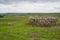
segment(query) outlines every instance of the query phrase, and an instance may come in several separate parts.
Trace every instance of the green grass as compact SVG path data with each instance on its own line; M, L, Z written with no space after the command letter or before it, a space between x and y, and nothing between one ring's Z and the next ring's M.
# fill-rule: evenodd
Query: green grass
M60 15L59 17L60 14L24 14L25 15L19 14L16 15L14 14L11 15L7 15L3 18L1 19L0 17L0 40L60 40L60 26L57 26L55 27L46 27L36 26L32 26L27 24L28 22L28 17L31 16L37 16L35 15L42 16L49 16L47 15L56 17L60 18ZM8 25L8 22L11 22L12 24L13 25ZM59 20L58 24L59 22L59 25L60 25L60 20ZM21 16L26 16L24 17Z

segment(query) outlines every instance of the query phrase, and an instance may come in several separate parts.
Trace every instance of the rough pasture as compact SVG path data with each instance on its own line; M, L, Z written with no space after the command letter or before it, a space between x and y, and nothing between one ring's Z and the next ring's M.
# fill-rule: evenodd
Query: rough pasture
M0 40L60 40L60 14L7 14L2 18L0 18ZM58 23L59 25L58 26L48 27L42 26L44 27L38 26L39 27L36 26L32 27L32 26L27 24L28 22L29 15L30 16L49 16L58 17Z

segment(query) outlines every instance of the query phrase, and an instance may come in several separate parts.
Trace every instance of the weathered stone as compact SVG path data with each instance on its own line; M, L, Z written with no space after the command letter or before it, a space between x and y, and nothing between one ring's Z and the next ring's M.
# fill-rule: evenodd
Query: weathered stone
M57 17L29 17L29 24L33 25L44 26L50 26L57 25L57 21L58 21Z

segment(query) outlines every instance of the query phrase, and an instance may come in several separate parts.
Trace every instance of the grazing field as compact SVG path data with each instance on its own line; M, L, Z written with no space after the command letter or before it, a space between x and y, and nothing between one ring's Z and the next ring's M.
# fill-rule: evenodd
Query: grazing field
M58 13L54 14L56 13L52 14L4 14L6 15L2 18L0 18L0 40L60 40L60 14L56 14ZM54 17L58 17L58 25L54 26L53 26L49 27L51 26L47 27L43 26L44 27L40 26L33 26L28 24L28 17L30 16L49 16L47 17L51 16Z

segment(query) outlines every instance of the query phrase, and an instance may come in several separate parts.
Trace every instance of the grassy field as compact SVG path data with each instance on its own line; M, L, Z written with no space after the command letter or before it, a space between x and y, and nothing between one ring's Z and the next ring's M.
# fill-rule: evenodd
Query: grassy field
M59 27L60 23L60 14L7 14L3 17L5 18L0 18L0 40L60 40L60 25ZM58 25L56 26L48 27L34 26L28 25L28 17L31 16L49 16L58 17Z

